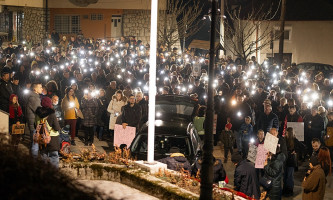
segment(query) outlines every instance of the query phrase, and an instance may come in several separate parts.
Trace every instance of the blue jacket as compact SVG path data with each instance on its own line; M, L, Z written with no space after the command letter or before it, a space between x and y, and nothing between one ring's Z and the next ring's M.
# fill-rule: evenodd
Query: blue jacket
M249 137L253 135L253 126L250 124L243 123L240 128L239 131L242 135L242 138L245 139L249 139Z

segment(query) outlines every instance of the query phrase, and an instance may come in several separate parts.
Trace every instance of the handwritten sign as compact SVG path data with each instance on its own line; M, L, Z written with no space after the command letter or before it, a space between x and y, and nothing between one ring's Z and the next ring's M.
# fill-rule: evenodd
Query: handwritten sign
M248 155L247 158L250 162L255 163L256 159L257 151L257 146L253 144L250 144L249 147Z
M276 150L278 142L279 139L271 134L269 133L267 133L265 137L264 145L265 149L274 154L276 154Z
M294 133L296 137L299 141L304 141L304 122L287 122L287 127L292 127L294 131Z
M25 130L25 124L21 124L19 125L13 124L12 127L12 134L24 134Z
M122 144L126 144L128 149L130 146L135 136L136 132L136 129L137 128L128 126L124 129L122 125L115 124L114 135L114 146L118 146L118 147Z
M267 156L268 151L265 148L263 144L259 144L257 148L257 152L255 162L255 168L263 169L264 168L264 164Z

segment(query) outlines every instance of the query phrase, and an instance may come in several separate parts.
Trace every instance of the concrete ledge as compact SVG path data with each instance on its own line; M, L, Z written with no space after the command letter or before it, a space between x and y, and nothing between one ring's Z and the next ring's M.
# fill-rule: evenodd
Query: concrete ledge
M163 163L156 161L153 163L146 163L145 161L139 160L141 161L134 161L134 165L135 165L139 167L143 170L150 172L151 174L155 174L156 173L161 169L162 171L167 169L167 165Z
M64 173L75 179L80 180L106 180L115 181L126 185L130 187L135 188L141 191L156 197L160 199L175 200L194 200L199 199L199 195L193 193L168 182L162 180L154 176L150 175L150 173L146 171L141 170L136 164L130 162L130 167L123 165L110 164L102 163L92 163L76 162L74 163L61 163L60 169Z

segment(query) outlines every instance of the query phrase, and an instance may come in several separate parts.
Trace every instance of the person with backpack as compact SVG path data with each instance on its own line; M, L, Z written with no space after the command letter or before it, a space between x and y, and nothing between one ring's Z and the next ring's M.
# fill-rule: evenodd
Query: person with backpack
M55 168L59 168L59 157L58 153L59 149L59 130L61 129L55 114L55 110L53 108L52 100L48 97L44 97L41 101L41 107L36 108L36 118L37 130L36 134L48 134L51 138L50 142L43 141L39 143L41 157L46 161L50 162ZM39 125L42 125L42 127L38 128ZM43 137L45 136L40 136Z
M23 114L22 109L19 103L18 104L18 99L17 95L13 94L10 96L9 113L9 125L10 133L12 133L12 127L14 124L19 125L23 122ZM16 147L17 147L21 138L21 135L19 134L12 134L12 144Z

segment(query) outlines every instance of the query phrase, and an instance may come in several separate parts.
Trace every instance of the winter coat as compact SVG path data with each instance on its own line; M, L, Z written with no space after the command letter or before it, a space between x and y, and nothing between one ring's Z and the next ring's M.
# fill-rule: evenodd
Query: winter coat
M216 132L217 134L221 133L225 126L227 122L228 110L228 104L227 106L228 99L226 95L222 95L224 96L215 96L214 99L214 104L215 102L214 108L217 115Z
M172 170L179 171L180 171L182 167L185 171L186 170L190 171L191 169L190 163L189 162L183 154L179 153L174 153L169 156L171 157L164 158L159 160L159 162L161 162L167 164L167 168Z
M287 150L288 154L286 162L286 166L289 167L296 167L298 166L297 162L297 154L299 153L301 154L305 149L306 148L305 145L300 142L297 138L293 138L294 146L294 148L288 146L287 142L287 138L284 138L286 142L287 146ZM293 154L294 150L296 154Z
M103 127L104 127L105 123L106 122L108 121L107 110L107 105L108 107L107 101L105 97L101 97L97 99L96 100L98 104L98 108L97 121L97 125Z
M250 138L250 136L253 136L253 126L250 124L243 123L240 128L239 131L242 135L242 140L248 141Z
M30 94L27 100L26 111L26 117L27 121L30 131L36 130L35 129L34 125L35 121L35 112L38 106L39 108L41 105L40 95L34 92L30 92Z
M73 119L77 119L76 113L75 112L75 108L78 109L80 108L80 106L77 98L70 97L68 101L68 99L66 95L62 100L61 105L62 110L63 110L64 115L64 119L66 120ZM74 107L70 107L70 103L73 102L74 102Z
M10 81L9 82L5 82L5 81L1 79L0 82L0 109L8 113L9 109L8 104L9 106L9 100L12 93L13 95L13 92L12 85Z
M310 174L302 184L303 190L304 188L302 198L304 200L323 200L324 198L326 183L325 175L323 170L320 165L316 165Z
M252 116L252 112L251 108L247 103L243 102L243 103L236 104L236 106L232 108L230 108L229 113L231 118L231 122L232 124L233 130L237 131L240 129L241 125L244 121L244 118L247 116Z
M113 96L112 99L109 104L107 110L110 114L109 127L110 130L114 130L114 128L116 121L117 117L121 114L122 110L122 107L126 105L126 99L124 98L123 100L119 101L117 101L116 96ZM116 114L117 113L119 114Z
M221 140L225 148L233 148L233 146L235 142L236 138L235 139L235 135L232 130L227 131L223 130L221 136Z
M11 104L13 103L10 103L9 106L9 121L10 127L14 124L16 124L18 122L23 122L23 114L21 106L19 104L15 105ZM12 102L12 100L15 96L17 99L17 96L13 94L10 97L10 102L11 102Z
M126 123L129 125L127 126L136 127L138 130L138 126L141 120L142 111L140 106L138 104L134 104L134 105L132 108L129 103L123 107L122 114L122 123Z
M262 111L259 115L257 123L257 130L261 129L264 130L265 133L269 132L271 128L276 128L278 131L279 127L279 120L277 116L277 115L272 112L271 111L269 115L267 115L263 112Z
M51 140L49 144L47 144L46 149L43 150L50 151L57 151L60 149L59 140L59 130L61 129L57 119L55 115L55 110L51 108L39 107L36 110L36 122L37 126L39 124L41 119L46 119L48 126L49 131L51 138Z
M316 138L317 138L321 139L322 133L323 130L324 132L324 121L322 117L318 114L314 116L312 116L311 114L304 117L304 125L305 137ZM311 128L308 127L311 126Z
M282 171L283 173L284 162L286 158L285 154L284 154L280 152L275 155L273 155L272 159L268 159L268 163L267 164L264 168L265 177L269 178L272 182L272 186L268 192L267 190L267 194L270 199L271 200L277 200L281 199L281 180L283 175Z
M254 199L259 199L260 195L259 183L255 168L254 167L251 163L247 162L247 160L243 160L237 164L234 175L234 180L235 190L236 190L245 194L250 197L254 196L256 198Z
M148 103L144 98L139 102L138 101L138 105L141 107L142 115L140 125L140 127L145 123L148 121Z
M288 113L285 118L284 123L283 131L283 135L285 135L288 124L287 126L287 122L303 122L303 118L297 113L296 113L293 115L291 115Z
M98 106L97 100L92 98L93 99L88 100L88 99L83 98L81 103L82 113L84 117L84 118L82 121L83 126L87 127L91 127L95 126L97 122Z
M219 181L223 181L225 180L227 176L221 160L219 159L215 159L214 157L213 174L213 183L218 183ZM198 173L201 169L202 164L202 160L200 159L194 163L191 173L191 177L192 176L196 177Z

